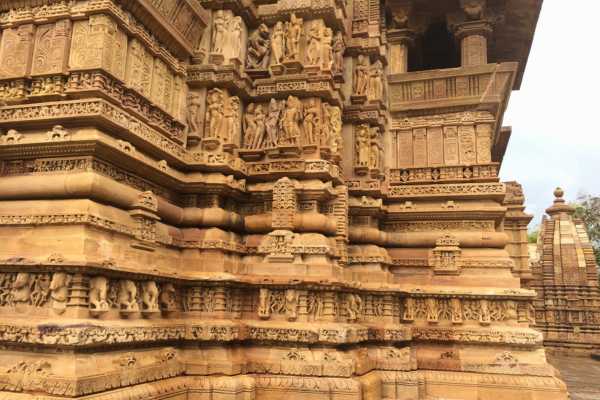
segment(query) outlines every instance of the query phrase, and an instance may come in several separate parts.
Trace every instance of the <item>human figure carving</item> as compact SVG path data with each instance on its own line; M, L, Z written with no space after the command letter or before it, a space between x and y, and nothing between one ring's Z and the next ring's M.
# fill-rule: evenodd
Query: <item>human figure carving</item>
M309 65L318 65L320 62L322 54L321 53L321 30L319 25L314 23L309 30L307 52L306 50L307 61Z
M224 104L225 106L223 110L223 120L220 128L220 132L218 136L222 139L224 143L237 143L237 134L239 123L239 98L235 96L227 98Z
M270 100L268 114L266 118L265 127L266 125L267 141L264 147L274 147L278 145L279 141L279 123L281 112L281 107L279 103L273 98Z
M292 289L287 289L285 297L285 307L287 319L291 321L296 320L297 316L298 300L298 294L296 290Z
M361 167L368 167L370 158L370 151L369 140L370 142L369 126L366 124L362 124L357 127L356 140L356 153L357 165Z
M299 58L299 47L300 39L302 34L303 26L303 21L301 18L297 18L293 12L290 18L290 22L286 24L286 39L285 43L286 47L286 60L293 61L297 61Z
M227 19L223 11L224 10L216 10L213 21L212 42L212 53L223 53L224 48L225 44L226 32L228 28L226 27L227 23Z
M252 148L252 143L254 142L254 138L256 134L257 129L255 112L256 104L252 103L247 106L246 112L243 119L244 142L243 144L245 148Z
M375 169L380 169L380 162L379 158L380 156L378 140L378 132L377 127L371 130L370 140L371 139L370 143L369 164L370 168Z
M191 92L188 97L188 103L186 120L187 124L188 133L193 134L199 135L202 131L202 122L201 118L202 100L200 96L196 93Z
M333 45L333 32L331 28L326 28L323 30L322 47L321 51L322 55L322 66L324 70L332 70L334 62Z
M357 64L354 71L354 94L358 96L363 96L367 94L369 83L369 61L363 54L358 56Z
M208 135L205 137L212 138L218 138L223 120L224 94L222 90L218 89L212 89L208 94L207 116L208 124Z
M378 60L369 68L369 75L368 96L369 100L383 100L383 66L380 60Z
M241 53L242 31L242 21L241 17L237 16L231 19L231 26L229 32L229 40L230 58L241 59Z
M281 120L281 125L284 135L284 140L286 144L297 144L300 136L300 120L302 113L302 103L294 96L289 95L286 104Z
M280 21L278 21L273 28L273 32L271 38L271 46L273 57L274 64L279 64L283 61L285 48L285 32L283 23Z
M319 113L320 109L316 103L315 99L310 99L307 106L304 110L304 118L303 122L305 138L307 144L313 144L317 143L317 137L319 129L320 123Z
M333 71L337 74L342 72L344 60L343 62L343 54L345 50L345 45L342 33L339 30L335 35L333 46Z
M256 31L251 34L248 40L247 62L246 63L247 68L252 69L264 69L268 66L270 51L270 36L268 27L264 24L261 24Z
M270 316L270 309L269 305L270 299L270 293L269 289L265 288L261 288L259 291L259 303L258 314L260 318L265 319L269 318Z
M263 110L262 105L258 104L256 107L254 116L254 120L256 127L255 133L251 147L253 149L258 149L262 148L264 142L265 130L266 130L265 121L266 117Z

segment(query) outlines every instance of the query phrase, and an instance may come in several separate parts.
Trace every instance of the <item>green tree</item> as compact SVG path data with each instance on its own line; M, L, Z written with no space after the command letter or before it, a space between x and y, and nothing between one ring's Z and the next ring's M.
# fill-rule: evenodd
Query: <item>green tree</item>
M576 203L574 205L576 208L575 216L583 221L587 229L590 240L594 249L597 264L600 265L600 197L586 194L580 194L577 199Z
M534 244L536 244L538 239L539 231L540 230L535 230L528 233L528 242Z

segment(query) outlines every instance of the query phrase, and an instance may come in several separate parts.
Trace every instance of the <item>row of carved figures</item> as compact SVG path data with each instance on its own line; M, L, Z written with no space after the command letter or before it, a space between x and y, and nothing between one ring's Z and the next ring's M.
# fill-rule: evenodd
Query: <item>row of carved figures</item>
M323 103L314 98L308 99L305 104L295 96L288 96L287 100L271 100L266 110L263 105L253 103L249 105L244 116L243 126L244 132L244 148L255 150L280 146L320 145L330 147L332 152L336 153L340 150L342 143L342 129L341 112L339 107Z
M330 147L333 153L338 153L342 144L342 128L341 111L339 107L330 105L315 98L310 98L304 102L294 96L289 96L286 100L271 99L269 104L250 103L247 107L242 121L244 136L242 148L255 150L285 146L317 145ZM190 131L205 139L218 139L224 144L240 144L239 134L241 111L240 99L236 96L230 96L223 90L216 88L208 91L205 124L203 130L201 114L202 107L200 95L190 94L188 109L188 125Z
M327 292L292 289L272 289L263 287L258 290L257 316L262 319L268 319L275 315L284 315L287 320L295 321L301 313L317 318L325 315L345 317L349 321L358 321L368 316L375 317L391 316L396 313L394 309L399 308L401 320L407 322L423 320L432 323L443 321L461 323L465 321L477 321L483 325L498 321L515 321L533 323L535 317L532 302L523 302L525 308L520 311L517 302L512 300L473 299L424 297L406 297L399 303L390 295ZM249 310L244 304L256 295L255 290L215 287L193 286L179 291L172 282L158 283L152 280L136 281L125 279L111 279L101 276L93 276L88 281L87 295L90 313L96 316L114 309L123 314L182 310L204 312ZM58 313L64 312L74 289L82 289L86 286L80 275L77 283L73 274L63 272L47 273L0 273L0 306L12 306L23 304L39 307L50 306Z
M382 169L383 165L383 148L378 127L371 127L367 124L361 124L355 127L355 166L362 169Z
M174 285L170 283L165 283L159 286L155 281L144 281L136 282L128 280L109 281L107 277L98 276L90 278L88 297L90 311L94 314L99 314L107 311L112 307L116 308L125 313L134 312L158 312L162 310L174 310L176 306ZM21 304L39 307L50 305L58 314L65 311L69 298L69 290L74 283L72 274L61 272L56 272L52 274L42 273L18 272L20 273L0 273L0 306L13 306Z
M329 70L335 73L341 73L343 66L343 53L345 49L345 45L342 33L338 31L334 34L332 29L327 27L320 21L310 21L308 32L304 33L304 20L292 14L289 22L278 21L272 29L263 24L249 36L246 64L247 69L266 69L270 65L279 65L286 62L302 62L301 51L301 37L306 35L306 47L304 61L305 65L319 66L324 70Z
M359 55L354 69L353 86L353 96L365 97L369 100L374 101L383 101L384 97L384 71L382 62L378 59L372 64L367 56Z

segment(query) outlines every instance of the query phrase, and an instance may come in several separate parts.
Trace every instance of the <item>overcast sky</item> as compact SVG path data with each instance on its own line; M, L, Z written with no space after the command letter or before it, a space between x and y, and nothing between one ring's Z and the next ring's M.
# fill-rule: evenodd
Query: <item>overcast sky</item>
M600 21L600 0L545 0L539 21L521 89L513 92L503 125L513 127L512 134L500 174L503 180L517 180L523 185L528 212L536 215L529 228L537 225L544 211L552 203L554 187L560 186L564 189L566 200L574 200L579 192L600 196Z

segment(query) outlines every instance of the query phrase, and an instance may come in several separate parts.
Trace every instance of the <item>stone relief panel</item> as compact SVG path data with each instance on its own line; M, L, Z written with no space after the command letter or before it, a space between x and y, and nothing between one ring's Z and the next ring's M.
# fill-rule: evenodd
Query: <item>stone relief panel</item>
M414 168L480 164L491 164L491 149L493 130L493 118L485 113L474 114L464 113L465 114L441 115L436 117L418 118L395 123L392 129L393 165L397 168Z
M71 36L72 22L69 20L61 20L50 24L38 25L36 30L35 41L32 65L32 75L55 74L60 74L66 72L67 62Z
M0 46L0 78L11 78L24 77L29 74L32 61L32 51L34 44L35 26L32 24L26 24L13 28L9 28L2 30L2 34Z
M76 21L73 26L73 34L69 64L72 70L103 69L107 71L121 81L125 81L125 74L127 51L127 36L118 26L115 20L106 14L91 15L89 20Z
M342 144L341 132L342 126L340 108L329 104L317 98L300 99L290 95L287 99L283 100L272 99L268 104L260 103L252 103L248 105L244 114L243 125L244 138L242 147L246 150L258 151L277 148L320 147L329 148L332 153L338 153Z

